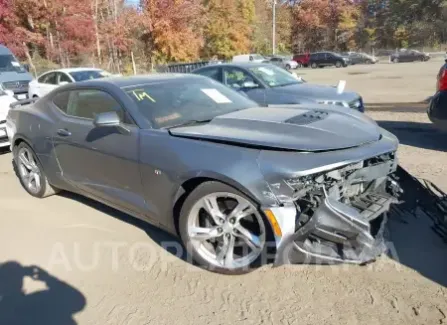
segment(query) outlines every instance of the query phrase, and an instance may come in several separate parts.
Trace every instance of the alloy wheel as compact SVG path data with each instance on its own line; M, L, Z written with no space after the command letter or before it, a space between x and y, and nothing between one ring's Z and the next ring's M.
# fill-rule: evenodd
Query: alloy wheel
M248 266L258 259L264 249L266 242L266 231L263 220L257 208L250 202L246 199L236 194L223 192L209 194L203 197L194 204L188 216L187 228L188 236L197 253L210 264L219 267L227 269L243 268Z
M37 164L36 160L34 156L27 147L20 148L17 156L18 160L17 165L18 163L19 174L22 181L29 191L35 194L39 193L42 187L42 175L40 169Z

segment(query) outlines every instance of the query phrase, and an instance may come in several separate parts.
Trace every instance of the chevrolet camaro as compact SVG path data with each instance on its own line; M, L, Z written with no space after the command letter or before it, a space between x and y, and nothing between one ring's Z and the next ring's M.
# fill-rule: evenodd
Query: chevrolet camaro
M108 78L64 85L37 100L12 105L7 118L7 131L19 180L26 191L33 196L43 198L63 190L76 192L144 220L180 237L188 253L198 265L210 270L223 273L242 273L270 260L276 265L287 263L334 263L345 262L359 264L371 261L384 251L383 231L388 209L395 201L396 184L391 177L397 166L396 152L398 145L396 137L383 129L365 115L355 110L334 105L313 104L261 107L246 97L214 80L199 75L177 74Z

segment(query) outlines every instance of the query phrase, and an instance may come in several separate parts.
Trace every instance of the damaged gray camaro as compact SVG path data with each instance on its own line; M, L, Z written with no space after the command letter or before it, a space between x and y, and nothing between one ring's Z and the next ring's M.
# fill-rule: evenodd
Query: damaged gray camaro
M391 176L396 171L398 142L395 136L380 127L365 115L352 109L328 105L300 105L261 107L245 97L213 80L200 76L167 74L126 78L113 78L90 81L61 87L35 102L23 103L12 108L7 116L7 131L19 180L27 192L36 197L44 197L62 190L72 191L92 198L153 224L180 237L189 255L202 267L222 273L240 273L273 258L276 265L287 263L332 263L345 262L361 264L372 260L384 251L383 232L387 213L401 189Z

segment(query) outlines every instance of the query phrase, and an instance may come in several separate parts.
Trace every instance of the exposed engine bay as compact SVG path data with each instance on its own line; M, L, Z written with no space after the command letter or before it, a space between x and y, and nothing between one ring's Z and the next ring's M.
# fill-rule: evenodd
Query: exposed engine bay
M284 180L285 184L293 191L293 196L284 195L279 197L285 202L292 200L296 208L295 233L279 247L276 265L287 263L316 263L320 264L345 263L363 264L372 261L387 250L384 234L387 220L389 218L413 215L418 212L422 212L433 220L433 230L447 241L447 195L429 181L420 181L413 177L397 164L396 153L392 152L362 161L326 171ZM279 189L278 184L271 184L272 188Z
M397 169L397 160L394 152L392 152L334 169L290 179L285 179L284 183L293 190L292 199L297 211L295 233L287 248L279 252L278 263L331 263L344 262L362 264L372 260L386 250L383 238L383 232L390 206L399 202L397 197L401 191L400 186L390 177Z

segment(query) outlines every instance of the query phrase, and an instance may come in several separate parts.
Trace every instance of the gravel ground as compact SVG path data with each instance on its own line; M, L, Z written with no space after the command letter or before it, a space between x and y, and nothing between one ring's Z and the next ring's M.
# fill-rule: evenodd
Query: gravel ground
M395 220L390 222L389 230L391 254L367 266L313 266L291 265L274 268L268 265L244 276L223 276L204 271L173 255L178 244L175 239L164 233L118 212L77 196L65 194L42 200L33 199L22 190L11 168L11 154L0 155L0 262L10 262L0 269L0 324L157 324L369 324L447 324L447 272L446 245L431 232L427 219L408 216L405 223ZM385 127L397 134L402 143L399 154L402 165L415 175L428 178L447 191L447 143L444 135L431 128L421 105L411 104L422 101L432 94L435 75L440 62L350 67L346 69L301 70L308 81L333 84L342 79L348 80L348 88L361 92L368 103L382 103L380 110L372 110L378 105L370 105L369 114ZM14 306L23 320L14 322L6 319ZM30 277L32 264L43 270L34 278ZM397 112L395 105L405 108ZM351 74L359 71L367 74Z

